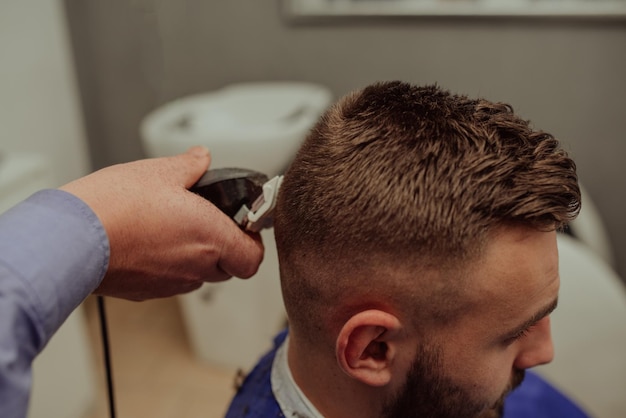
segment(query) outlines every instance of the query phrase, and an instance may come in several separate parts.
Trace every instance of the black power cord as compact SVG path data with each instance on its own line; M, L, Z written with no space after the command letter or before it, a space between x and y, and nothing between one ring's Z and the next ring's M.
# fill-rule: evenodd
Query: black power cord
M111 361L109 349L109 343L108 332L105 309L104 296L97 296L98 308L100 323L103 351L104 362L106 374L108 399L110 418L115 418L116 416L114 397L113 384Z

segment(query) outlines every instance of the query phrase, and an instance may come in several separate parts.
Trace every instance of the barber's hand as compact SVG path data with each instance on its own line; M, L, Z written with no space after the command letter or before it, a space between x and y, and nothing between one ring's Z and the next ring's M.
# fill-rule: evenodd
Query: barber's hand
M263 246L259 235L243 233L236 224L208 201L187 190L204 174L210 163L209 151L201 147L194 147L184 154L166 158L149 159L108 167L61 187L86 202L100 219L108 235L111 251L109 267L105 277L95 293L134 300L165 297L194 290L206 281L223 281L233 276L248 278L256 272L263 257Z

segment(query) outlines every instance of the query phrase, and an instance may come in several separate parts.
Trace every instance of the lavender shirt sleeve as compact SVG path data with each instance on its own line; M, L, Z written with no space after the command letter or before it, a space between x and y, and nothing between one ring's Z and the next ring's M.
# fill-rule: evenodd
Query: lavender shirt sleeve
M0 216L0 418L26 417L31 384L31 363L70 314L100 283L107 269L110 251L107 237L102 225L94 213L84 202L70 194L59 190L45 190L37 193Z

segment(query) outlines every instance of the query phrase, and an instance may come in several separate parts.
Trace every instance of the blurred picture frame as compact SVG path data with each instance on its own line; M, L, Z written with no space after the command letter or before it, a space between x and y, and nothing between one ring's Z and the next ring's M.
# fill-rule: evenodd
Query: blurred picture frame
M394 17L411 16L434 17L457 17L548 18L620 19L626 19L626 0L283 0L283 8L287 16L295 19L345 17Z

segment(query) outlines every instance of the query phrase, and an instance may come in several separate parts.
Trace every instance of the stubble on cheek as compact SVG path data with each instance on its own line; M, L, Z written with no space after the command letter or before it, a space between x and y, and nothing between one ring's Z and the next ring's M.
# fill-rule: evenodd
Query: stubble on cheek
M516 370L513 374L511 381L507 388L494 405L490 408L486 410L479 414L477 418L502 418L504 414L504 405L507 397L509 393L521 384L524 378L525 374L524 370Z

